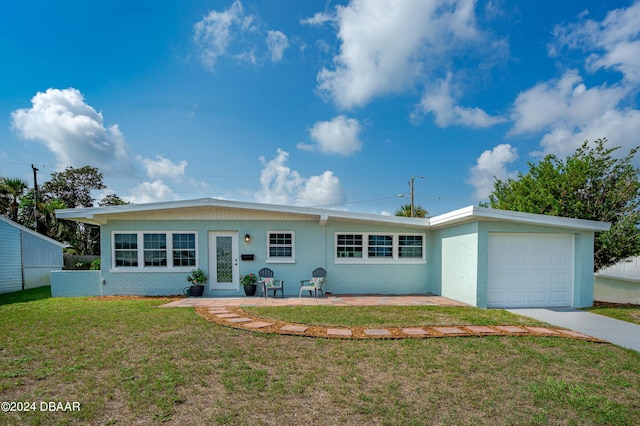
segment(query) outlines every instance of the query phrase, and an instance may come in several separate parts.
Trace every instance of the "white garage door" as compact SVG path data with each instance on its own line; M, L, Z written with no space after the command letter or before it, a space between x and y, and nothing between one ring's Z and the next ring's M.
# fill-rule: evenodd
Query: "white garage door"
M488 307L557 307L572 306L573 282L574 235L546 234L489 234Z

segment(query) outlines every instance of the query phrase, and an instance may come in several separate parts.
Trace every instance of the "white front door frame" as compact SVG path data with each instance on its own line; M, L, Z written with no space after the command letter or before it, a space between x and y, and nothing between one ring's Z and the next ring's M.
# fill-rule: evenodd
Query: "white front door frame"
M239 290L238 232L232 231L210 231L208 240L209 250L209 290Z

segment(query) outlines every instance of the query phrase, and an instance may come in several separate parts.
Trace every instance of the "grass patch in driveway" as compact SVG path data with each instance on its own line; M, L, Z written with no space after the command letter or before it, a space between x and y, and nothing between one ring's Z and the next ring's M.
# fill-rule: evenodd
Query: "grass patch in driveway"
M495 337L386 340L349 340L315 339L247 332L219 326L197 316L192 308L158 309L166 301L150 299L104 300L86 298L44 299L6 303L0 294L0 393L4 401L80 401L80 412L20 412L0 413L0 424L18 425L97 424L208 424L216 425L293 424L398 425L435 424L640 424L640 354L613 345L550 337ZM390 317L402 322L425 312L421 309L395 307L387 312L368 307L356 309L354 317ZM446 320L458 323L481 318L461 319L450 311ZM320 321L329 321L332 313L328 312ZM377 319L355 319L351 321L381 321Z
M640 305L604 303L598 303L596 306L584 309L586 311L601 315L640 325Z

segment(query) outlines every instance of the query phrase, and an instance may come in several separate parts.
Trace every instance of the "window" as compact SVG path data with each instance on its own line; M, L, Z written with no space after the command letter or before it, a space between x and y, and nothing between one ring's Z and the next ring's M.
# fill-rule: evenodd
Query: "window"
M336 255L339 258L363 258L363 244L362 235L338 234L336 248L337 248Z
M114 234L114 265L117 267L138 267L137 234Z
M380 258L393 258L393 236L389 235L369 235L368 240L368 257L371 258L379 257Z
M195 266L196 262L195 234L188 234L173 234L173 266Z
M423 256L423 239L422 235L399 235L399 249L398 258L417 258L421 259Z
M274 262L291 262L295 260L294 251L294 232L268 232L268 255L267 260Z
M163 269L196 267L196 233L148 232L134 232L130 233L113 233L113 268L133 268L140 269L144 268Z
M144 267L153 266L167 266L167 255L166 234L144 234Z
M336 245L335 258L335 263L426 263L425 252L425 234L400 234L394 233L390 234L358 233L336 233L335 241Z

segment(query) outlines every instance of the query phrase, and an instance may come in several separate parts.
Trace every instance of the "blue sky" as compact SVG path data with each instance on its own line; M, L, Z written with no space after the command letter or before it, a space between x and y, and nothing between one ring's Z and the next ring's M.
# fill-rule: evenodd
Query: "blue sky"
M640 142L640 2L607 0L520 1L390 0L316 1L312 0L156 2L131 0L87 2L16 1L3 5L0 17L0 176L21 178L32 184L31 163L40 169L39 182L68 166L95 165L104 175L108 190L133 203L214 197L233 200L334 208L387 215L408 201L409 181L415 175L415 201L434 215L487 200L494 175L502 179L516 175L548 152L565 157L586 139L608 138L612 145L622 145L624 154Z

